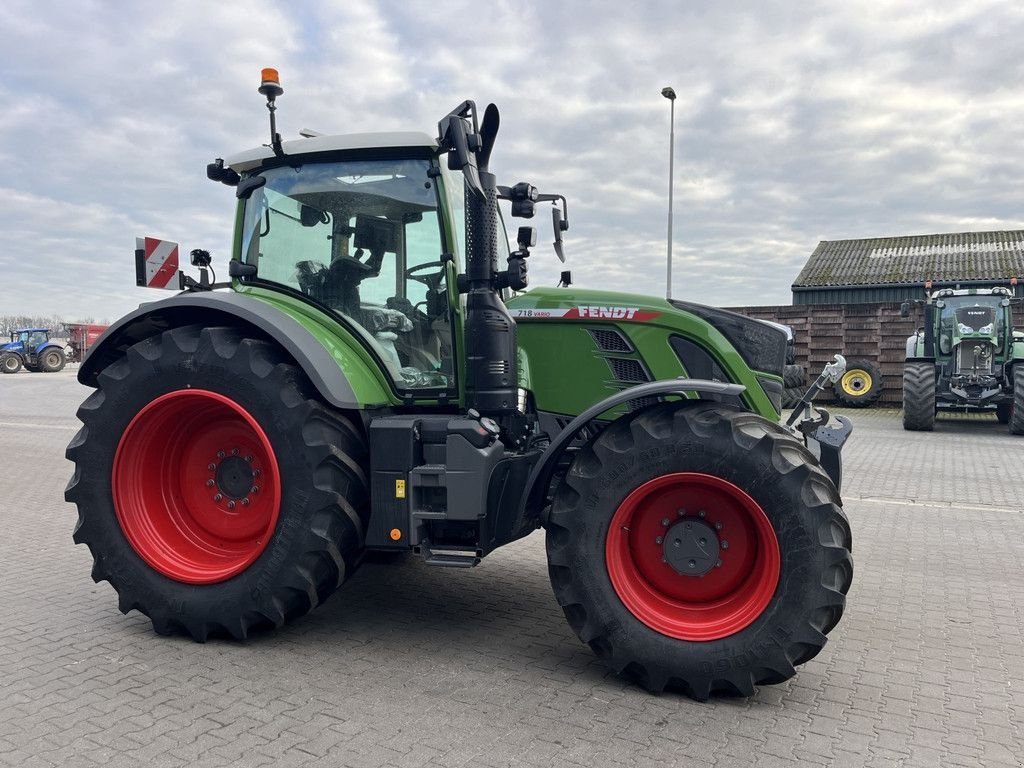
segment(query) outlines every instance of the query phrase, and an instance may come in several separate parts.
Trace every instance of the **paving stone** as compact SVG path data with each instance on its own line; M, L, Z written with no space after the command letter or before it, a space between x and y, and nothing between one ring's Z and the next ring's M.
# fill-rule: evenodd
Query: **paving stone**
M897 411L849 411L856 428L846 450L845 504L854 534L856 574L845 616L824 650L787 684L763 688L750 701L722 697L700 704L670 693L655 697L611 675L573 635L550 593L541 533L498 551L471 571L431 569L414 560L398 566L366 566L331 600L304 620L241 644L213 640L205 645L154 635L144 617L120 615L110 585L91 583L89 552L70 541L76 514L61 498L71 466L63 460L64 446L77 429L73 412L86 393L67 373L0 377L0 521L0 581L4 586L5 623L0 629L0 766L308 766L541 766L794 765L1019 766L1024 750L1024 691L1019 682L1024 643L1024 488L1018 483L1020 444L994 424L943 418L933 434L903 432Z

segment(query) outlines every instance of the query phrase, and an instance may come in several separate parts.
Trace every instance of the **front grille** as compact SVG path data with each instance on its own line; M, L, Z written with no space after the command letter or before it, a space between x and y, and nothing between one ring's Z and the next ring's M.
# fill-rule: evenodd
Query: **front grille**
M637 383L649 381L650 377L641 362L637 360L625 358L607 358L607 362L615 379L622 382Z
M993 357L991 344L986 340L966 340L958 344L956 360L956 373L986 375L991 374L993 369Z
M601 351L608 352L616 352L631 353L633 349L629 342L618 330L610 329L588 329L597 346Z

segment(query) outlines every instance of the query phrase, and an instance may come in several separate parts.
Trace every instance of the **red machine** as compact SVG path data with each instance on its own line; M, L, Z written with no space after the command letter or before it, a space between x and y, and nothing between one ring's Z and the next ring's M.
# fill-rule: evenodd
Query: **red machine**
M80 362L84 358L85 354L92 345L109 326L98 324L70 323L66 325L68 337L68 361Z

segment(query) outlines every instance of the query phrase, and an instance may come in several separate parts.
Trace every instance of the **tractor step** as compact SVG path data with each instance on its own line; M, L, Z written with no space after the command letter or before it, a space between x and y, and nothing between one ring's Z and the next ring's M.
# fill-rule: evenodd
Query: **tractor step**
M420 548L426 563L430 565L444 567L468 568L476 566L481 560L479 552L475 549L470 548L452 547L441 545L429 546L424 543Z

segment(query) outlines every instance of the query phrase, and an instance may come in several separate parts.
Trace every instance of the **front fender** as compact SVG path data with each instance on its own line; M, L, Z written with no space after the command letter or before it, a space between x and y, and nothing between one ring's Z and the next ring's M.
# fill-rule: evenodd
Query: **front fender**
M130 346L171 328L192 324L213 325L221 324L250 326L279 344L303 370L326 401L337 408L350 409L361 408L361 403L348 378L335 360L311 332L290 316L265 302L233 292L182 293L165 300L146 304L122 318L104 332L87 353L79 369L78 380L83 384L94 387L100 371L124 355Z
M712 381L680 378L645 383L623 390L596 403L578 415L553 439L533 469L527 481L523 500L523 511L539 513L542 508L559 459L572 442L586 426L601 414L629 400L668 394L682 394L688 392L695 392L717 396L736 397L744 393L745 385Z

